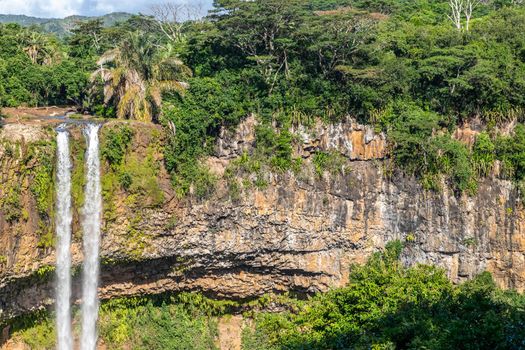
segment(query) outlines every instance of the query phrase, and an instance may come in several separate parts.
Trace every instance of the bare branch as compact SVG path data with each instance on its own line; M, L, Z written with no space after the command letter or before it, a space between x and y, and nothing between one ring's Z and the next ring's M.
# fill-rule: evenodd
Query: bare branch
M464 13L466 19L465 30L468 31L469 29L469 25L474 9L482 2L479 0L465 0L465 4Z
M451 9L451 14L447 16L452 22L456 28L456 29L461 30L462 26L461 21L462 14L465 8L465 5L464 0L449 0L449 6Z
M196 21L204 16L204 7L202 3L192 4L179 4L171 2L166 2L168 3L157 4L150 7L156 22L160 29L170 41L179 42L183 40L184 38L182 31L184 21Z

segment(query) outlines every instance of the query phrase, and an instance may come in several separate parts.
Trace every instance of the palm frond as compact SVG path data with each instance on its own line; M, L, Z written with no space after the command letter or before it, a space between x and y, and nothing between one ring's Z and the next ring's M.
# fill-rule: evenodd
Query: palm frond
M99 59L97 62L97 65L101 66L110 62L114 62L120 54L120 50L118 48L114 48L116 49L109 50L104 53Z
M162 93L159 87L156 84L150 87L150 89L149 94L153 102L157 108L160 108L162 104Z
M106 82L112 79L112 74L110 70L101 67L93 72L91 74L89 78L90 82L92 83L96 81L100 78L101 78L103 82Z
M160 81L156 82L155 86L162 92L175 92L184 93L189 87L189 83L185 82L182 82L174 80L163 80L165 81Z

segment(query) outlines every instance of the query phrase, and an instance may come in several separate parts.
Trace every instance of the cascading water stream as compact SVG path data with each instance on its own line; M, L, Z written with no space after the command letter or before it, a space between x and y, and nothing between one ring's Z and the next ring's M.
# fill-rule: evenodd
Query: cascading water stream
M71 204L71 164L69 148L69 136L67 131L60 126L57 131L57 163L56 210L57 214L56 219L57 248L56 257L56 272L57 276L56 299L57 350L72 350L71 320L71 308L70 304L71 294L71 250L70 252L72 215Z
M97 341L97 330L96 325L98 317L98 310L99 304L97 291L99 275L99 254L100 232L102 205L100 175L99 144L98 132L101 125L93 124L89 124L86 128L85 132L87 140L86 166L87 170L87 181L85 189L85 202L83 210L83 221L84 261L82 277L82 304L81 308L82 318L81 350L95 350Z

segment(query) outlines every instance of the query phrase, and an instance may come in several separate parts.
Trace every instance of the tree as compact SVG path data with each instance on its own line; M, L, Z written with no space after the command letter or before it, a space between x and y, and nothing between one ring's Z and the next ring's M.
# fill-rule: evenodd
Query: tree
M92 83L96 86L97 82L102 81L104 90L104 104L113 103L116 108L117 117L147 121L156 121L159 114L162 101L162 93L169 91L183 92L189 84L178 80L192 75L190 69L174 56L172 51L167 50L151 37L141 32L132 32L119 46L104 53L97 62L100 67L91 76Z
M472 17L474 9L482 2L479 0L465 0L464 13L466 19L465 28L466 31L469 31L469 27L470 21Z
M462 26L461 19L464 8L464 0L449 0L449 5L451 13L447 16L452 22L456 28L456 29L461 30Z
M20 34L19 37L20 46L30 59L33 64L48 65L58 62L61 58L61 54L58 48L58 42L53 42L52 38L40 33L25 28Z
M311 60L318 63L318 66L323 74L331 73L338 67L342 68L350 64L352 56L365 44L371 40L373 29L379 21L385 20L388 17L378 14L369 14L345 8L337 11L317 11L312 19L303 24L301 33L301 37L307 40L306 48L314 55Z
M304 20L304 14L306 10L306 2L302 0L292 0L284 2L279 0L255 1L227 0L215 1L215 10L211 18L215 20L222 34L223 45L234 48L242 53L246 60L255 64L268 87L271 94L279 74L284 73L288 77L290 70L290 56L295 49L297 42L293 40L293 34Z
M482 2L479 0L449 0L449 5L451 12L448 17L453 23L455 27L459 30L461 30L463 26L462 23L462 16L465 15L465 31L469 31L470 24L475 8Z
M78 23L76 28L72 29L72 35L68 41L71 48L72 48L71 53L73 57L84 57L99 54L101 53L102 45L101 40L102 42L103 21L99 19L92 20Z
M178 43L182 42L184 37L183 31L184 21L191 20L196 20L204 15L202 2L194 5L168 2L166 3L156 4L151 6L153 16L159 28L168 40Z

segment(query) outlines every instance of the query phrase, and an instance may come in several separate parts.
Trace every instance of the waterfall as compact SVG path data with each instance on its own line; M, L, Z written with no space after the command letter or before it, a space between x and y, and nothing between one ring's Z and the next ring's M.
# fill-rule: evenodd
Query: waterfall
M87 172L87 181L85 189L85 202L83 210L83 221L84 261L82 277L82 303L81 307L82 321L81 350L95 350L97 341L97 330L96 326L98 317L98 307L99 305L97 292L99 273L99 252L100 232L102 205L100 175L99 144L98 132L101 125L89 124L85 130L87 142L86 164Z
M57 337L57 350L72 350L71 322L71 309L70 305L71 293L71 250L70 252L72 215L71 206L71 165L69 147L69 136L67 131L60 127L57 131L57 165L56 206L56 229L57 241L56 264L57 283L56 290L56 315Z

